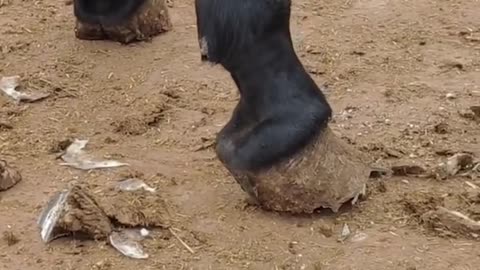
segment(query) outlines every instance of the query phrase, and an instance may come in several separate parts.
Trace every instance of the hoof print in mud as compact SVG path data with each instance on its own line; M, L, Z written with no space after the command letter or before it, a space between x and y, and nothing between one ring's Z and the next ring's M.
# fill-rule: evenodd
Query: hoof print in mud
M104 1L74 0L74 14L76 18L75 34L78 39L89 40L111 40L126 44L137 41L143 41L148 40L160 34L172 30L172 25L167 4L165 0L134 0L120 1L116 0Z

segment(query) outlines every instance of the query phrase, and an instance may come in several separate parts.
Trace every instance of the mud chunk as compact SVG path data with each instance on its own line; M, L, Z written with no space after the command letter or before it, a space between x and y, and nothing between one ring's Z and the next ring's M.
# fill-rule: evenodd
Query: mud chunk
M143 190L131 191L119 191L115 188L112 188L96 196L96 199L99 205L107 216L111 219L127 227L135 227L139 226L146 227L167 227L170 219L170 214L166 203L158 194Z
M465 65L460 61L457 59L447 59L443 60L439 67L443 69L449 70L453 69L464 70Z
M73 142L73 139L68 138L54 143L51 147L50 149L50 153L61 153L65 151Z
M3 233L3 237L2 237L4 241L5 241L8 246L12 246L20 242L20 239L11 231L6 231L4 232Z
M361 146L360 149L362 151L372 153L372 152L377 153L378 157L391 158L400 158L406 154L400 149L396 149L389 147L388 147L381 143L368 143L368 144Z
M122 116L122 119L111 124L114 128L114 132L119 133L123 135L133 135L131 136L141 135L147 132L151 128L157 125L163 118L163 113L165 109L164 105L159 105L145 113L141 113L137 112L127 116Z
M97 240L102 239L106 239L114 230L117 226L124 227L150 226L157 227L168 227L170 216L165 202L157 193L153 193L143 190L125 192L119 191L114 187L107 188L104 190L97 190L92 193L88 187L83 187L75 184L74 186L56 194L49 202L42 214L39 221L43 242L48 242L58 237L74 233L78 235Z
M433 194L421 192L415 192L413 193L404 193L399 203L403 206L405 212L410 215L412 219L418 221L416 222L421 222L421 218L425 213L429 211L436 210L438 206L443 206L444 202L444 198L437 196Z
M0 121L0 131L4 131L13 129L13 126L7 122L5 122L1 120Z
M478 238L480 231L480 222L476 221L461 213L457 211L450 210L443 207L439 207L438 209L425 213L421 218L430 229L445 235L459 235L470 238Z
M458 153L448 158L446 162L440 163L437 167L433 169L433 175L438 179L445 179L449 177L457 175L460 171L473 168L474 162L474 158L472 154L466 153Z
M318 232L324 236L328 238L332 237L334 233L333 228L334 227L330 224L325 223L327 222L321 222L317 227Z
M442 123L444 122L440 123L434 126L434 129L435 133L440 134L445 134L449 133L449 125L446 123Z
M396 165L391 167L391 169L393 173L394 176L401 176L418 175L422 175L426 173L426 171L423 167L416 165L411 165L406 164L402 165Z
M459 111L458 113L459 113L461 117L468 119L480 121L480 106L472 106L468 109L464 109Z
M470 110L463 109L463 110L458 111L459 115L464 118L472 120L475 120L476 117L474 113Z
M376 167L372 167L371 169L370 176L368 177L373 178L380 178L384 176L389 176L393 173L392 170L386 168Z
M0 160L0 191L4 191L11 188L16 185L16 184L22 180L22 177L19 171L9 166L5 160Z
M114 127L114 131L123 135L141 135L145 133L149 130L149 126L147 122L141 117L133 116L127 116L127 117L119 122L113 122L112 125Z
M66 202L67 207L65 209L64 214L60 217L59 226L66 231L78 233L83 233L88 235L95 239L104 239L112 232L113 227L108 217L103 210L99 207L94 198L87 189L75 185L71 190Z
M470 108L473 113L474 113L475 117L480 118L480 106L471 106Z
M435 150L435 154L439 155L440 156L452 156L459 152L463 153L474 154L471 152L461 150L457 150L448 148L439 148Z

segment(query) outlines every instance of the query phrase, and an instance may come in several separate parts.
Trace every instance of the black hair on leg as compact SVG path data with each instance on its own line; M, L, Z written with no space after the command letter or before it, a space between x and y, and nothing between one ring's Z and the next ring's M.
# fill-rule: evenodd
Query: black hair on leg
M74 0L74 14L77 18L79 20L85 23L94 24L99 24L108 26L121 24L129 20L138 10L142 6L146 0Z

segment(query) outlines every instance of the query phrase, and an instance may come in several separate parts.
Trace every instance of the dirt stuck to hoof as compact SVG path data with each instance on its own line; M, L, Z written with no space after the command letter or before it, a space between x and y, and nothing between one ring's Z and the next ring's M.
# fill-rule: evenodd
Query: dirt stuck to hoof
M168 10L168 7L165 0L147 0L132 18L127 22L121 25L114 26L96 25L83 22L77 19L75 30L75 34L78 39L91 40L110 40L120 42L126 44L137 41L143 41L148 40L155 36L168 31L172 30L172 25Z
M328 127L315 142L293 158L266 171L256 174L231 171L235 178L245 191L263 208L269 210L297 213L311 213L320 208L328 208L335 212L346 202L350 200L355 203L359 196L366 194L366 186L371 170L366 164L368 158L337 137Z
M9 189L13 187L15 185L22 180L22 177L18 170L15 169L8 165L6 161L2 160L0 160L0 191L4 191Z

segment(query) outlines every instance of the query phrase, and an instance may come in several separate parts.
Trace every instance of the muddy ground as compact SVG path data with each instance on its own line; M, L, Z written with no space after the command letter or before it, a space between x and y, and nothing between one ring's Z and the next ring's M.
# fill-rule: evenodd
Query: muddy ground
M479 269L480 257L478 234L459 234L426 226L418 217L426 211L444 205L479 219L478 203L466 195L474 184L480 184L480 179L474 175L458 176L445 180L411 177L396 177L371 181L368 198L352 209L348 209L337 215L328 212L295 217L263 211L245 204L245 195L217 160L211 146L216 133L228 119L238 96L229 76L222 69L201 64L196 34L193 1L176 0L171 10L174 30L149 42L125 46L110 42L81 41L74 38L72 7L59 0L0 0L0 76L22 75L24 88L48 91L53 96L38 103L17 106L0 95L0 156L21 170L24 179L14 188L0 194L0 270L134 269L357 269L366 270L389 269L447 269L454 270ZM480 125L466 113L469 107L480 103L480 2L476 0L435 1L431 0L404 1L360 0L335 1L295 0L293 4L292 30L295 44L302 61L318 83L328 85L327 95L336 113L332 126L343 138L369 154L382 166L407 162L429 167L443 160L445 152L470 151L480 156ZM132 260L122 256L104 243L62 239L46 245L41 242L36 221L49 196L73 180L100 186L116 181L130 173L142 173L147 183L159 189L171 205L175 215L174 226L177 233L196 253L191 255L169 232L155 231L154 239L144 243L151 257L144 261ZM89 172L59 166L54 149L61 141L70 138L90 139L88 150L131 163L131 168ZM343 225L347 224L356 236L341 243L337 240Z

